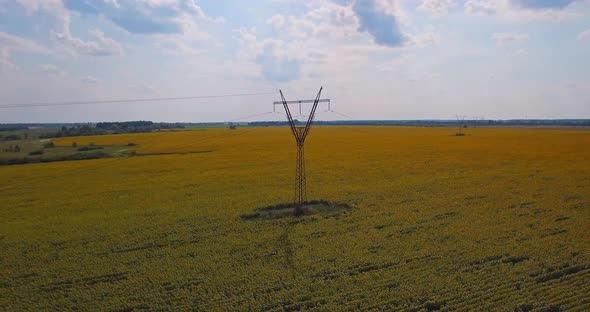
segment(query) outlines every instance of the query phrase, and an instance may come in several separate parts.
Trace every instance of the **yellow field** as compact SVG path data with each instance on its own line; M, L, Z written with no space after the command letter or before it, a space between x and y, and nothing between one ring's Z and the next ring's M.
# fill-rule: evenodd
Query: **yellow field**
M590 309L590 130L506 129L468 129L466 137L455 137L453 128L354 127L313 127L306 146L309 198L349 203L355 209L335 217L311 216L262 221L242 221L239 216L260 207L293 200L295 143L288 128L205 129L186 131L56 139L58 145L95 143L101 145L137 143L136 153L146 156L0 167L0 308L11 311L70 310L250 310L289 311L302 309L333 310L494 310L533 309L548 311Z

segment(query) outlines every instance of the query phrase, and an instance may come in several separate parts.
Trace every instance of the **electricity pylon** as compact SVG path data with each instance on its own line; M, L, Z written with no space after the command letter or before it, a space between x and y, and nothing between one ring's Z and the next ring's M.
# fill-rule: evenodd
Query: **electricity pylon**
M306 200L306 179L304 153L304 145L306 138L309 133L315 114L318 103L323 102L331 103L329 99L320 99L320 97L323 87L321 87L315 99L316 100L303 100L287 101L284 96L281 89L279 90L281 97L281 102L273 102L273 106L282 104L285 110L293 136L294 135L297 146L296 174L295 183L295 198L296 214L300 214L303 212L302 207ZM313 103L312 107L305 126L298 126L291 113L289 108L289 104L299 104L301 112L301 105L306 103Z
M463 115L456 115L457 120L459 124L459 133L458 131L457 135L462 136L464 135L463 131L464 125L465 127L464 123L465 119L467 116Z

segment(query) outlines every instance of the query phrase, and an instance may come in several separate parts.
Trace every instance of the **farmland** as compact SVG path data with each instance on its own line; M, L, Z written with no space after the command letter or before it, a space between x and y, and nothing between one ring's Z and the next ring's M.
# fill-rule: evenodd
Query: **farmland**
M335 215L315 215L251 221L240 218L257 208L292 201L296 145L287 128L202 129L148 133L59 138L53 141L58 148L79 145L124 146L133 141L137 156L8 166L0 166L0 307L7 310L165 310L262 310L266 311L321 310L515 310L530 311L590 310L590 131L582 129L468 129L466 137L454 137L456 129L401 127L317 127L312 130L306 146L308 198L348 204L353 208Z

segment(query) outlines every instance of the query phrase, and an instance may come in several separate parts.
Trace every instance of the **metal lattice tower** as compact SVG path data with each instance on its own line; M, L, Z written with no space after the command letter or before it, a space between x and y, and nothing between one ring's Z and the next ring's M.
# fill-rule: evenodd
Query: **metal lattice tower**
M468 116L464 115L456 115L457 120L459 125L459 130L458 134L460 135L464 135L463 130L463 129L465 125L465 118Z
M306 138L309 133L315 114L319 102L325 102L330 103L330 99L320 99L320 97L323 87L321 87L315 99L316 100L303 100L287 101L280 89L281 101L277 102L273 102L273 106L282 104L285 110L292 133L295 138L297 146L296 174L295 183L295 204L298 209L302 209L303 204L306 202L306 178L305 169L304 146ZM298 126L290 111L289 106L291 104L299 104L299 109L301 113L301 105L306 103L313 103L313 105L305 126Z

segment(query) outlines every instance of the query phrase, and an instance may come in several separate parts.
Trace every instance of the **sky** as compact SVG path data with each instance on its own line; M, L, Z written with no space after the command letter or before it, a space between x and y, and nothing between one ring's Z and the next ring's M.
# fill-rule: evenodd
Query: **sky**
M546 118L590 118L590 0L255 0L0 0L0 123L33 122L87 122L141 120L189 122L283 120L285 116L273 111L272 102L280 99L279 88L288 100L315 98L320 86L324 87L321 97L331 99L331 111L321 103L317 119L454 119L457 114L479 119ZM171 101L7 108L3 106L35 103L221 95L256 94L239 96Z

